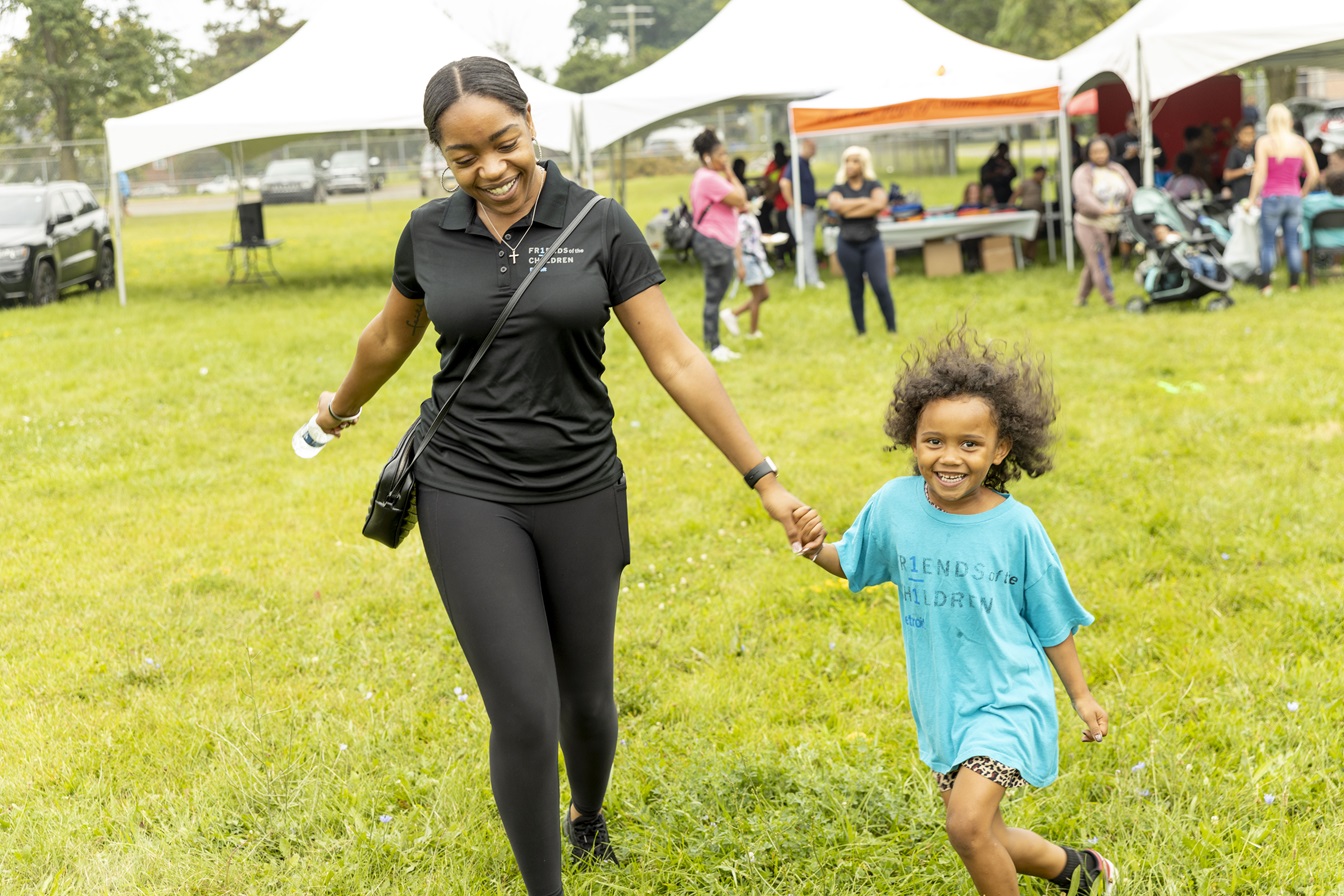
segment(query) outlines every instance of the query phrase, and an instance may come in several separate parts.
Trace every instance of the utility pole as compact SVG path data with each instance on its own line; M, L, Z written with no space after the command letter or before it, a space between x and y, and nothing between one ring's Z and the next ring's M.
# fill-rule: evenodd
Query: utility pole
M624 25L627 30L628 58L634 60L636 53L636 27L652 26L656 21L651 17L654 11L653 6L636 5L627 3L626 5L609 7L612 13L622 14L623 18L610 18L610 23L614 26Z

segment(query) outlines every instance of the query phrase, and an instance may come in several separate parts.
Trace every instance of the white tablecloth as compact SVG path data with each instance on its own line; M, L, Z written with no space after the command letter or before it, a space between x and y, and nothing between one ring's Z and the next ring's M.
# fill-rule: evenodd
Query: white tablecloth
M926 241L948 238L966 239L998 235L1004 235L1027 239L1033 239L1038 232L1041 216L1038 211L1011 211L976 215L932 217L914 221L878 221L878 227L885 247L900 249L918 248ZM824 247L828 254L833 251L838 234L838 227L825 227L823 231Z

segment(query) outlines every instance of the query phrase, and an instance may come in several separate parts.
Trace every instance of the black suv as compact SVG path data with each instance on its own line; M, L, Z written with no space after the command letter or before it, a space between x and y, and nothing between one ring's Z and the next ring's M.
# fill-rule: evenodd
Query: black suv
M115 278L114 253L107 212L99 205L88 185L71 181L57 181L46 184L0 184L0 299L24 301L32 305L45 305L57 299L62 289L83 282L98 290L112 286Z

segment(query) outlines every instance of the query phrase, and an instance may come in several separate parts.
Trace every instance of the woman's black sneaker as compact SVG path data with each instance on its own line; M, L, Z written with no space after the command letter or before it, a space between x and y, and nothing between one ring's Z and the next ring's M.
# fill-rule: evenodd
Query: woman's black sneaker
M564 813L563 830L571 848L571 853L575 861L582 863L596 861L607 862L619 865L619 860L611 845L603 812L594 815L571 818L568 810Z

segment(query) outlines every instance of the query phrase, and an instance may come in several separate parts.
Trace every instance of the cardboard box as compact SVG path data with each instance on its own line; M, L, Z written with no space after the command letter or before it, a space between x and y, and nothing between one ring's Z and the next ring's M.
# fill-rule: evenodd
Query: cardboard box
M925 274L930 277L959 275L963 272L961 248L960 243L954 239L934 241L926 241L923 246L923 254Z
M1014 270L1016 266L1015 254L1011 236L992 236L981 239L980 260L981 270L986 273L995 273Z

